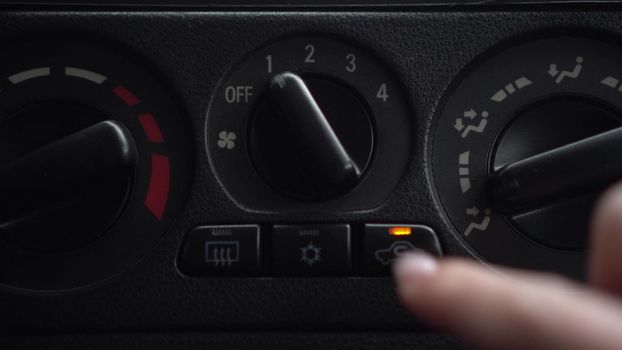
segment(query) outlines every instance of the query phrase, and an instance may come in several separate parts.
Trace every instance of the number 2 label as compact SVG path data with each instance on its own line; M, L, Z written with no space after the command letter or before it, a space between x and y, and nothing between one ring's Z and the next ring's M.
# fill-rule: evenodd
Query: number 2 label
M316 61L314 57L315 52L315 48L313 45L309 44L308 43L305 47L305 51L307 51L307 55L304 62L307 63L315 63Z

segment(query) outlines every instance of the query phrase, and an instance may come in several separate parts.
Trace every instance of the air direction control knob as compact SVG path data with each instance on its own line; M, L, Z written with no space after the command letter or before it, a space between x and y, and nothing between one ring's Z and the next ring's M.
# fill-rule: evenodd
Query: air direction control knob
M494 208L505 215L523 233L538 243L559 250L576 251L585 249L587 245L587 232L592 207L598 194L614 182L622 178L622 162L620 156L622 149L622 132L618 113L610 107L595 100L577 96L557 96L544 99L526 108L504 130L493 153L493 166L488 186Z
M520 44L491 55L480 65L468 68L468 72L448 95L439 111L432 157L434 177L440 200L455 230L479 255L493 262L520 267L560 272L578 278L583 278L590 218L596 198L606 187L622 178L622 162L619 155L622 150L622 70L619 63L622 58L622 47L603 41L580 37L562 36L544 38Z

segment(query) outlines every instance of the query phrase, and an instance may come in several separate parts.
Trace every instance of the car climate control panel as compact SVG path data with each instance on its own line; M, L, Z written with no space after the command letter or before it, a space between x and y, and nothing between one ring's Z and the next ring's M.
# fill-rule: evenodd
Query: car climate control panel
M460 256L490 264L553 272L578 280L585 280L589 219L599 194L622 177L622 50L622 7L561 4L542 5L402 7L310 8L303 6L292 12L271 8L172 7L163 13L160 7L88 6L70 5L57 11L14 4L0 6L0 298L6 301L0 324L7 329L107 330L117 321L122 329L233 327L246 330L274 327L297 329L410 329L419 326L397 306L390 276L391 263L413 249L440 256ZM28 318L35 310L46 310L46 316Z

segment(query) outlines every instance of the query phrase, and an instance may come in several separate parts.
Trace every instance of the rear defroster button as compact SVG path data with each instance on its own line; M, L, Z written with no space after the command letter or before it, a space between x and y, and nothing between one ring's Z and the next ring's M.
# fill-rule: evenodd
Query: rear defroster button
M180 257L179 266L182 272L190 276L225 276L248 275L259 272L260 266L260 228L256 225L237 225L233 226L204 226L193 229L189 234Z
M366 224L365 229L364 246L366 271L371 274L380 275L389 273L391 264L403 254L409 251L423 251L438 256L442 255L441 248L437 237L433 230L427 226L417 225L397 225L375 224Z

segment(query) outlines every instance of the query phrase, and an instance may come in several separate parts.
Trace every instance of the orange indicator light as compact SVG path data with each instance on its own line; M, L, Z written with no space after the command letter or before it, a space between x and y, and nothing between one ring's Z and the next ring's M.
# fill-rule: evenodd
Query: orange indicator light
M407 236L412 234L412 231L410 227L393 227L389 228L389 234L393 236Z

